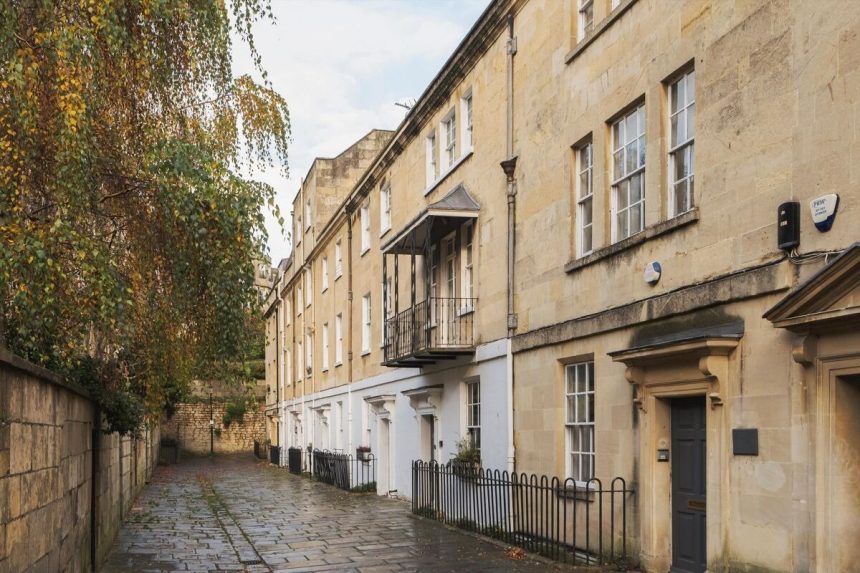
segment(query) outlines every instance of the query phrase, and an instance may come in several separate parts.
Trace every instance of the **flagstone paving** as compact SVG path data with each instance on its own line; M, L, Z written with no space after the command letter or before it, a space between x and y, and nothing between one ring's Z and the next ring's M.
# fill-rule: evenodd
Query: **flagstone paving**
M565 570L527 556L519 561L509 558L505 548L412 515L404 502L368 494L350 493L276 469L247 455L184 459L178 466L160 466L128 516L104 567L103 572L227 572L270 573L278 571L347 571L363 573L397 571L446 572L457 571L480 572L499 571L522 572Z

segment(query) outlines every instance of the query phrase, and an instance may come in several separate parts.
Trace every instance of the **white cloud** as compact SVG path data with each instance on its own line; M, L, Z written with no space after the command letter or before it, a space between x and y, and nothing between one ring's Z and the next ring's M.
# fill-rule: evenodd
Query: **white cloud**
M406 112L393 104L408 97L417 98L462 38L489 0L436 0L432 2L397 0L370 0L349 2L344 0L282 0L272 2L277 24L259 23L254 28L256 45L274 88L286 98L290 109L293 140L289 157L290 178L285 180L276 168L255 176L276 188L282 212L288 215L295 192L315 157L335 156L373 128L394 129ZM288 255L288 247L275 222L269 219L269 244L273 261ZM251 73L253 68L247 47L234 38L234 74Z

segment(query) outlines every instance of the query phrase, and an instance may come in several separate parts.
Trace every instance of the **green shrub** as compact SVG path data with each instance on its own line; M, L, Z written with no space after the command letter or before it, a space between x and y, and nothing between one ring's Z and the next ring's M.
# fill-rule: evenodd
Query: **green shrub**
M225 428L229 428L233 422L242 423L244 420L244 416L247 410L247 402L242 398L241 400L236 400L227 404L225 413L222 417L222 423Z

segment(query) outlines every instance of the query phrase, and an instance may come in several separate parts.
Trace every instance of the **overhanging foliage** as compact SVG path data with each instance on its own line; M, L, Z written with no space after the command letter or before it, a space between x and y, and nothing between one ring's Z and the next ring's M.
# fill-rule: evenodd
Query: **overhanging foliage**
M264 80L259 84L246 75L234 79L231 68L231 30L253 47L251 24L270 15L267 1L232 0L229 11L220 0L77 0L65 1L13 0L0 5L0 326L9 348L35 362L69 375L85 372L111 393L132 393L154 414L176 397L193 375L218 371L218 365L244 360L252 336L249 317L259 299L253 289L254 263L265 250L264 208L272 208L279 219L272 188L242 175L274 164L286 165L290 121L286 103ZM135 424L120 424L124 432Z

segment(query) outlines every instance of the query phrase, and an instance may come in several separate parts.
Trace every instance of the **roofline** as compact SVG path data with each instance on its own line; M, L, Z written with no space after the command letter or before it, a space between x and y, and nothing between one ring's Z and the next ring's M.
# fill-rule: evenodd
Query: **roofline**
M384 129L380 128L372 128L338 154L332 157L315 157L311 163L302 182L297 191L301 191L301 189L315 167L318 161L335 161L339 159L372 134L377 132L384 133L395 133L395 130ZM291 201L294 202L295 198Z
M367 186L372 186L375 182L374 176L376 171L387 167L386 161L393 160L405 147L409 140L419 132L425 121L438 108L438 100L443 97L447 98L451 79L466 75L487 51L507 22L508 16L517 13L527 0L492 0L424 91L398 127L387 147L380 153L359 181L345 203L348 209L354 208L355 201L361 199Z
M468 73L489 48L503 30L509 16L517 13L528 0L492 0L475 22L398 126L385 148L379 152L349 193L322 227L312 252L306 255L306 261L315 254L323 237L344 220L348 222L350 213L354 212L369 190L375 183L378 172L385 169L403 150L410 139L419 133L427 118L438 109L438 100L449 95L450 80ZM305 179L299 188L296 196L301 192ZM368 134L377 131L391 131L372 129ZM295 198L290 203L291 207L295 202Z

